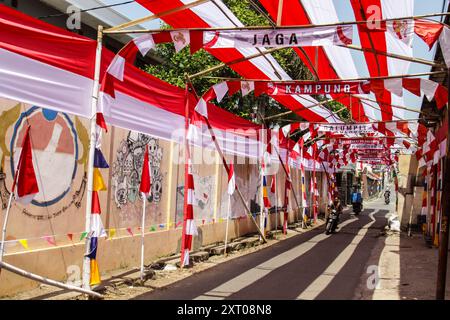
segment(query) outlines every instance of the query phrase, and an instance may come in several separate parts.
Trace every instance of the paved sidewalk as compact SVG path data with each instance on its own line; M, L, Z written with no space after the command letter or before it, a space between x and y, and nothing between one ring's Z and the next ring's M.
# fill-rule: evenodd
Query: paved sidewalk
M378 241L371 253L371 257L365 267L366 272L355 294L355 299L370 300L434 300L435 298L437 271L438 253L438 248L430 248L426 246L422 234L414 234L410 237L403 233L380 236ZM450 265L449 263L447 274L447 286L446 299L450 300ZM375 273L378 268L379 278L378 286L374 289L369 288L376 282L373 281Z

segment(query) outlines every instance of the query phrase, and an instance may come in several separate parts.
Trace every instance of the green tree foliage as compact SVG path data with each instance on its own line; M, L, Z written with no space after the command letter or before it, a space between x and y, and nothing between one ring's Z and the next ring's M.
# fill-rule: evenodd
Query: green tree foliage
M155 65L149 65L144 68L147 72L173 85L184 88L186 83L185 74L192 75L222 63L209 53L202 49L191 56L188 47L176 54L173 43L159 44L155 50L155 54L164 60L163 64ZM256 98L252 93L243 97L238 93L230 97L226 96L219 105L221 107L240 116L249 120L254 119L255 115L254 111L258 109L265 117L277 114L289 110L271 98L265 95ZM272 53L272 55L291 78L296 79L313 79L311 73L305 66L292 48L284 48ZM224 0L225 3L243 24L247 26L266 25L271 25L266 17L248 3L248 1L236 0ZM198 95L202 95L213 85L221 81L221 80L204 77L198 77L191 80ZM229 67L225 67L207 74L211 77L220 77L241 78L238 74ZM274 119L267 124L269 125L276 124L283 125L292 121L296 121L303 120L297 115L292 113L281 118ZM165 25L161 28L169 29L169 26Z

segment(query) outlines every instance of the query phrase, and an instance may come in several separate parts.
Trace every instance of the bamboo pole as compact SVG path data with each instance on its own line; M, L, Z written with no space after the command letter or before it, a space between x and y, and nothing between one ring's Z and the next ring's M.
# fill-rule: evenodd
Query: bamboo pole
M450 206L449 201L442 201L442 208L441 206L442 213L439 237L439 250L438 263L436 287L436 300L445 300L447 271L448 256L449 234L450 228L449 224L450 212ZM444 200L446 195L450 194L450 138L450 126L447 125L447 137L446 154L443 171L442 180L442 199ZM448 69L447 84L449 91L449 99L450 97L450 69ZM447 103L447 112L446 116L448 122L450 119L450 105Z
M392 104L386 104L381 102L381 103L373 99L368 98L364 97L357 96L358 99L364 100L376 103L383 105L388 105L394 108L399 109L400 109L417 113L422 114L422 111L410 108L403 106L396 105ZM388 111L382 110L380 109L381 112L386 112ZM399 120L401 120L400 118Z
M296 108L298 109L291 110L275 115L264 118L263 120L269 120L281 117L298 111L308 110L309 109L320 106L332 101L336 101L340 99L341 98L337 99L328 99L314 104L309 106L305 106L301 108Z
M12 190L10 194L7 207L5 217L4 215L4 219L2 231L2 235L0 247L0 262L4 261L3 260L5 245L5 241L7 225L9 217L10 210L12 202L13 194L14 194L14 190ZM14 175L17 176L17 175L18 174ZM1 268L0 271L1 273Z
M206 123L212 139L215 145L217 151L222 160L223 166L225 167L227 174L229 171L229 167L226 161L226 159L218 143L212 127L207 117L202 116L203 119ZM251 211L246 202L239 188L236 183L236 190L241 201L247 213L256 227L258 233L262 236L263 242L264 243L268 242L264 234L260 229L256 221L253 216ZM196 95L198 97L188 75L186 75L186 79L189 85Z
M140 276L141 283L143 286L144 282L144 254L145 250L144 246L145 240L145 223L146 205L146 201L147 201L145 193L142 193L143 203L142 213L141 226L141 251Z
M277 26L281 26L282 24L283 5L284 0L278 0L278 4L277 21Z
M401 60L427 65L435 67L443 68L447 67L443 64L428 60L419 58L410 57L402 55L389 52L384 52L379 50L373 49L373 50L359 46L353 45L337 45L337 46L350 49L359 51L366 52L376 53L377 55L381 55Z
M442 74L446 74L446 71L435 71L431 72L427 72L410 74L397 75L389 76L364 77L356 78L334 79L322 79L319 81L317 81L317 84L339 82L345 82L375 80L396 79L403 78L418 77L425 76ZM282 83L286 82L296 84L306 83L310 83L312 80L276 80L254 79L247 79L227 77L218 77L206 76L205 78L222 80L229 81L246 81L261 82Z
M229 223L230 218L231 202L231 195L228 195L228 204L227 213L226 230L225 234L224 251L224 255L226 258L227 254L227 247L228 241Z
M289 180L289 181L291 185L291 190L293 194L294 198L294 200L296 203L297 207L297 211L302 208L302 206L299 202L294 188L293 185L293 181L290 174L287 170L279 152L278 147L277 149L274 145L274 148L277 153L277 155L284 171ZM289 165L288 163L287 165Z
M36 281L52 286L57 287L62 289L74 291L89 295L95 298L101 298L104 297L100 294L91 290L86 289L82 288L72 285L66 284L53 280L37 275L14 266L9 264L5 262L0 262L0 268L7 270L16 274L32 280Z
M91 226L90 222L91 218L92 196L93 188L93 173L94 157L96 145L96 118L99 90L99 83L101 62L103 31L103 26L99 25L98 27L97 44L94 77L94 82L91 103L91 108L92 116L90 126L90 140L88 164L87 185L86 207L85 218L85 229L88 234L86 237L85 246L85 252L83 264L83 271L82 278L83 288L86 290L90 290L90 260L89 256L90 250L90 243L91 237L90 232Z
M182 11L200 5L209 1L211 0L197 0L197 1L178 7L170 9L160 13L147 16L124 23L104 30L104 33L117 33L117 31L133 26L135 26L141 24L141 23L153 20Z
M229 66L246 61L259 57L264 56L271 53L285 48L273 48L245 57L241 58L225 63L221 63L216 66L207 69L194 74L189 76L191 80L192 79L199 77L204 75L221 69L224 67Z
M170 29L170 31L184 31L188 30L193 31L215 31L238 30L262 30L273 31L274 29L273 27L265 26L238 26L234 27L210 27L188 28L178 28ZM279 30L283 30L302 29L316 27L327 27L338 26L353 25L366 24L368 21L361 20L359 21L352 21L332 23L320 24L288 25L290 26L277 26L276 29ZM408 20L428 18L440 16L446 16L450 15L449 11L443 13L439 13L420 15L376 20L372 20L371 23L379 23L391 21L402 20ZM160 29L149 29L145 30L122 30L110 31L107 33L112 34L151 33L160 32ZM446 25L435 20L432 21L441 24Z

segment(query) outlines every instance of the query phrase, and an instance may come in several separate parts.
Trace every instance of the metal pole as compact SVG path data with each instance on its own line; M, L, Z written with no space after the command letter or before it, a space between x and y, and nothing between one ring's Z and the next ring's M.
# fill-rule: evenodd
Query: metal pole
M13 189L10 194L10 195L6 212L4 219L3 227L2 232L2 236L0 248L0 262L4 261L3 260L4 252L5 241L7 224L9 216L9 214L12 202L13 194Z
M265 30L269 31L274 30L274 27L266 26L244 26L240 27L208 27L186 28L178 28L170 29L170 31L184 31L188 30L195 31L214 31L237 30ZM275 30L285 30L300 29L320 27L324 27L341 26L350 25L367 24L367 21L363 20L358 21L350 21L333 23L319 24L289 25L277 26ZM450 15L447 11L443 13L438 13L414 16L400 17L385 19L371 20L372 23L393 21L400 20L410 20L417 19L434 17L439 16L445 16ZM108 31L109 34L117 34L148 33L152 33L161 32L161 29L140 29L136 30L134 29L132 30L124 30ZM441 23L437 21L433 22Z
M89 234L91 226L90 225L92 201L93 183L93 171L94 157L96 145L96 118L99 90L99 83L101 62L103 31L103 26L99 25L98 28L97 44L94 79L93 90L91 102L92 117L90 127L90 140L88 164L87 187L86 208L85 227L85 231L88 232L85 243L85 251L83 265L82 285L85 290L90 290L90 259L88 256L90 252L90 241L91 235Z
M143 285L144 279L144 253L145 227L145 223L146 203L146 197L145 193L142 193L143 201L142 217L141 226L141 262L140 266L141 278L141 282Z
M0 271L2 268L11 272L29 279L43 283L63 289L68 290L74 291L86 294L96 298L102 298L103 296L96 292L90 290L84 289L74 285L66 284L53 280L31 273L4 262L0 262Z
M216 150L219 154L219 155L222 159L223 166L224 166L228 174L229 168L224 155L218 143L212 127L207 117L202 116L202 118L205 122L206 123L212 139L214 143ZM241 201L247 213L250 217L256 228L258 232L262 237L263 241L263 244L267 242L266 238L264 234L260 229L254 217L239 188L236 183L236 190ZM192 83L190 80L188 76L187 75L187 80L189 83L191 89L194 90Z
M276 227L275 229L277 232L278 228L278 208L277 187L277 182L276 173L273 177L273 179L275 179L274 183L275 193L275 211ZM276 231L275 233L275 240L276 238Z
M228 236L229 222L230 218L231 202L231 195L228 195L228 207L227 214L226 231L225 236L224 251L224 255L226 258L227 254L227 250Z
M442 216L440 230L439 255L438 264L437 284L436 295L436 300L445 300L446 283L447 267L448 253L449 231L450 203L449 201L442 201ZM443 180L443 190L442 195L446 195L450 194L450 128L449 124L450 118L450 108L448 103L447 106L447 144L445 164ZM448 69L447 82L448 80L448 88L450 89L450 69ZM449 91L449 99L450 97L450 90Z

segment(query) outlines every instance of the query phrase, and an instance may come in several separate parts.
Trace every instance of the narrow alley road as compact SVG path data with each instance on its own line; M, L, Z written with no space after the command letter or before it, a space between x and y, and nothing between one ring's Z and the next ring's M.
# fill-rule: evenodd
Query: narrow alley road
M356 217L349 214L348 210L343 215L337 233L330 235L325 235L323 227L293 237L257 252L234 259L175 283L165 288L141 295L137 299L254 299L352 299L359 283L366 272L365 266L370 257L371 251L377 240L381 229L387 224L387 214L393 211L394 203L385 206L383 198L365 204L364 212Z

